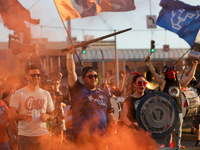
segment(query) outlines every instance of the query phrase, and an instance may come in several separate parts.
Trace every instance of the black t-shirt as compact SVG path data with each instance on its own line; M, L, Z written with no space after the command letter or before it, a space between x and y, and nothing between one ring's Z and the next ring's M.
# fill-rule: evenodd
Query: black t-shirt
M166 93L172 97L175 101L178 107L178 110L180 114L182 111L182 105L181 96L181 92L180 85L178 81L174 82L166 82L165 86L162 92Z
M136 115L137 109L137 107L139 103L144 95L143 96L139 98L135 98L133 95L133 94L129 96L125 99L124 103L126 103L128 107L128 116L127 114L128 119L132 122L137 121Z

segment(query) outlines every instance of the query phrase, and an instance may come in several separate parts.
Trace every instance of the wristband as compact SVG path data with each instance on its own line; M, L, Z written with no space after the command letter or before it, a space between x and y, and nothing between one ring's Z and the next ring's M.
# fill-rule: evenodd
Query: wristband
M73 59L73 54L67 53L66 55L66 59Z
M140 130L138 129L140 128L132 123L128 126L131 128L136 130Z
M193 65L194 68L197 68L195 67L197 66Z
M129 126L129 127L134 128L135 128L134 124L132 122Z

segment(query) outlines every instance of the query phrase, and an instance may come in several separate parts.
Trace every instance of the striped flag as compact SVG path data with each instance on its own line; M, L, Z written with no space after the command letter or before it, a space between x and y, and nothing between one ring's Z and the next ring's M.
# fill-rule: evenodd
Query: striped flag
M98 15L102 12L121 12L135 10L134 0L54 0L56 6L63 22L77 18L81 18Z

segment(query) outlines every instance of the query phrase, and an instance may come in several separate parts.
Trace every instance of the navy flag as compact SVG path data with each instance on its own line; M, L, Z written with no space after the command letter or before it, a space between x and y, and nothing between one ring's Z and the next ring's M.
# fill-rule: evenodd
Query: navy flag
M200 6L192 6L184 3L178 0L161 0L160 5L162 8L162 9L159 14L156 24L162 27L179 35L180 38L182 38L192 47L194 43L198 32L200 27Z

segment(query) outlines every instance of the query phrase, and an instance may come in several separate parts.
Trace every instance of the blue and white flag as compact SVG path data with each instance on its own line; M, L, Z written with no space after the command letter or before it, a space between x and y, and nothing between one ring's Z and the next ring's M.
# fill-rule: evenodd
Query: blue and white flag
M159 14L156 24L160 26L179 35L180 38L182 38L192 47L194 43L198 32L200 28L200 6L192 6L184 3L178 0L161 0L160 5L162 8L162 9Z

